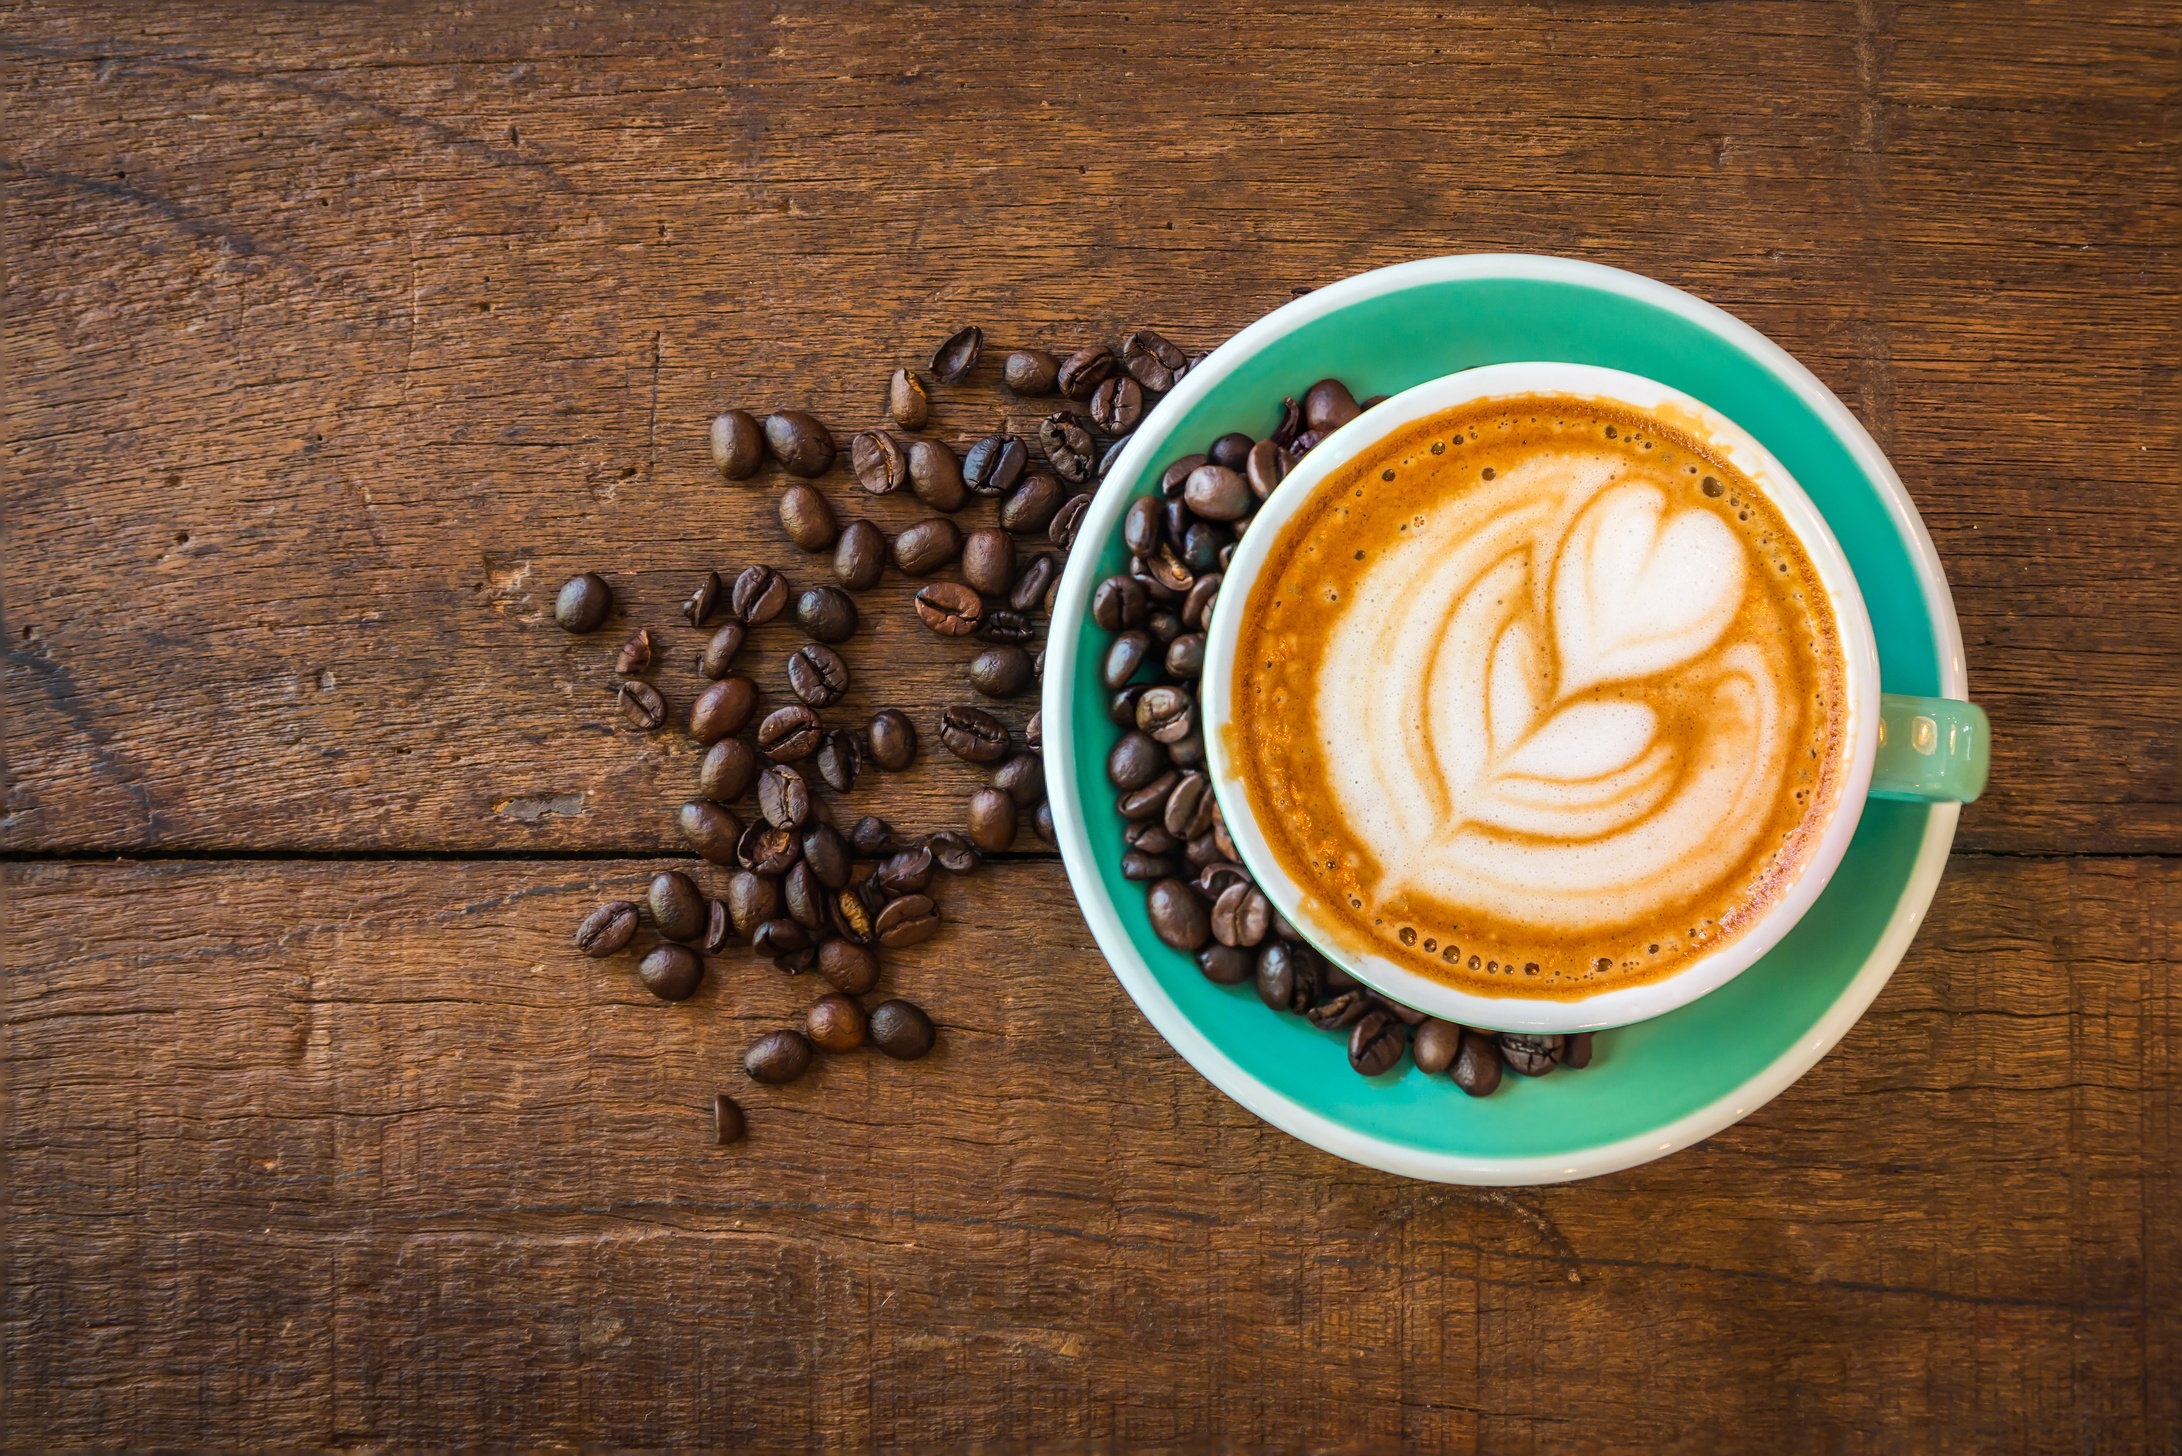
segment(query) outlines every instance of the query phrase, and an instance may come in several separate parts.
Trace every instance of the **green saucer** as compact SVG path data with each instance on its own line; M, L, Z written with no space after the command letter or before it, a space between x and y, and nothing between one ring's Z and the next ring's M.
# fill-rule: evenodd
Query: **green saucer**
M1344 1158L1406 1175L1461 1183L1534 1183L1595 1175L1661 1156L1727 1126L1783 1090L1838 1041L1882 987L1914 935L1943 872L1958 807L1870 800L1846 857L1814 908L1770 954L1722 988L1668 1016L1599 1034L1592 1066L1531 1081L1510 1075L1497 1095L1478 1101L1412 1067L1364 1080L1347 1065L1345 1039L1263 1006L1251 988L1216 986L1151 934L1142 889L1119 875L1122 842L1103 763L1116 736L1097 674L1108 635L1088 619L1087 600L1099 580L1127 566L1119 522L1131 498L1155 491L1163 468L1232 429L1262 437L1277 423L1280 399L1330 375L1361 397L1393 393L1466 367L1519 360L1559 360L1615 367L1671 384L1723 412L1759 439L1807 490L1843 546L1871 612L1886 692L1966 697L1960 634L1936 554L1898 478L1863 428L1816 378L1760 334L1703 301L1634 274L1569 260L1509 254L1423 260L1358 276L1299 299L1247 328L1191 371L1142 425L1088 512L1055 602L1043 707L1051 800L1066 867L1089 924L1121 982L1167 1040L1217 1086L1277 1126Z

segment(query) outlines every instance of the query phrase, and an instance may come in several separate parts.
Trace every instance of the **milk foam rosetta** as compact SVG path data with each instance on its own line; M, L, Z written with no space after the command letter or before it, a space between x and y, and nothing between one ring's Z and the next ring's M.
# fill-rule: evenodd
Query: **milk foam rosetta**
M1276 854L1333 933L1464 989L1533 996L1577 995L1656 978L1733 940L1795 878L1837 798L1847 752L1842 655L1825 589L1783 519L1743 475L1671 426L1610 406L1556 396L1474 404L1421 423L1345 467L1284 527L1252 592L1238 643L1230 740L1236 765Z

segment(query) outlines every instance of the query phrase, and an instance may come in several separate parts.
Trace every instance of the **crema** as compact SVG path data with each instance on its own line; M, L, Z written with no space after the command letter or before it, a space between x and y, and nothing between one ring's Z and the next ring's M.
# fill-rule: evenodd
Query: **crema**
M1321 933L1473 992L1577 997L1661 977L1737 939L1793 882L1835 810L1847 768L1846 671L1832 607L1819 577L1785 520L1748 478L1669 421L1562 395L1474 403L1409 427L1340 468L1283 527L1245 604L1236 653L1227 749L1258 820Z

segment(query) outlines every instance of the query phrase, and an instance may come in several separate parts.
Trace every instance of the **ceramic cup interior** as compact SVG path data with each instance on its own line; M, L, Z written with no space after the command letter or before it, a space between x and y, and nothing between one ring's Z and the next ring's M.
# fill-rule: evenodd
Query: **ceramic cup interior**
M1825 520L1793 477L1758 441L1724 415L1677 389L1626 371L1570 363L1522 362L1478 367L1422 383L1362 414L1322 441L1268 497L1235 551L1208 626L1202 691L1208 770L1224 819L1246 866L1279 912L1309 940L1353 975L1403 1003L1451 1021L1509 1031L1570 1032L1630 1024L1671 1011L1727 983L1777 944L1815 902L1849 847L1870 787L1879 727L1879 667L1871 622L1849 563ZM1797 537L1832 603L1843 653L1849 758L1841 793L1811 853L1765 913L1735 940L1662 979L1565 999L1478 994L1424 975L1386 956L1353 948L1315 917L1308 897L1270 849L1254 803L1227 751L1226 731L1232 718L1235 648L1256 579L1297 513L1340 468L1414 422L1488 399L1561 395L1669 418L1747 476L1775 506Z

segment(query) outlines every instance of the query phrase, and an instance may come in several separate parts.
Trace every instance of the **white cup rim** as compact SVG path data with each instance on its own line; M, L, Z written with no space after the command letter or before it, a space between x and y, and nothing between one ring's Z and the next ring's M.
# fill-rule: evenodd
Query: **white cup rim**
M1230 560L1207 632L1202 691L1207 770L1231 838L1249 871L1280 913L1320 950L1367 984L1401 1002L1444 1019L1506 1031L1564 1033L1630 1024L1672 1011L1727 983L1774 947L1814 904L1847 851L1866 800L1877 750L1880 686L1875 634L1849 562L1825 519L1794 477L1755 438L1719 411L1673 387L1627 371L1565 362L1532 361L1479 366L1420 383L1361 415L1320 442L1262 504ZM1313 922L1301 891L1272 852L1227 754L1223 728L1231 718L1234 651L1247 598L1277 536L1327 478L1373 445L1414 422L1481 399L1544 394L1574 395L1643 412L1671 411L1683 428L1695 428L1758 486L1795 531L1833 605L1845 659L1850 753L1838 807L1796 877L1759 922L1733 942L1656 981L1567 1000L1477 994L1417 973L1386 957L1344 949Z

